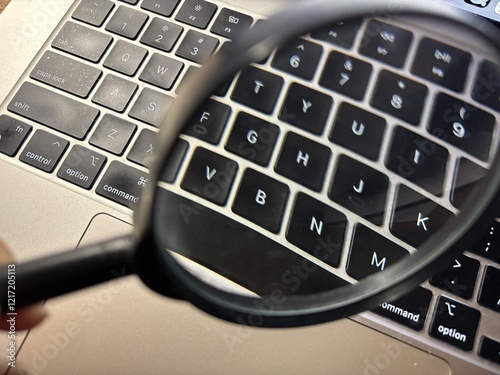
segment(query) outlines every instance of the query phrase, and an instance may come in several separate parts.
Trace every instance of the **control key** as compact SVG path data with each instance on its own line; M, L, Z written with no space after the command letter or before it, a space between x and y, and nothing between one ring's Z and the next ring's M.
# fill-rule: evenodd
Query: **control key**
M69 143L68 141L43 130L37 130L20 155L20 160L43 171L50 173L52 172L66 149Z

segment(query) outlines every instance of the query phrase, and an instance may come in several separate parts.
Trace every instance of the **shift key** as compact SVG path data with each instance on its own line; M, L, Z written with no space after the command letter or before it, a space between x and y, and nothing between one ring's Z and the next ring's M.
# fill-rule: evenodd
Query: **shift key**
M74 137L78 139L83 139L96 119L99 113L97 109L62 95L28 82L24 82L11 101L8 106L8 110L17 114Z

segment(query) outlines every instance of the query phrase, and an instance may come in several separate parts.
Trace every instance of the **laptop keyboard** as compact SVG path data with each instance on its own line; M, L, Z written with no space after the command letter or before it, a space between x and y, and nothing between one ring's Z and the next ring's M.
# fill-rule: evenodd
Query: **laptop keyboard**
M221 227L231 220L246 223L249 228L263 228L262 245L284 243L281 249L332 272L320 273L329 286L366 277L411 252L440 227L429 223L421 211L447 218L457 212L470 190L453 187L471 175L483 176L496 149L492 142L500 107L498 86L492 87L493 95L481 95L481 83L499 75L491 62L461 49L459 45L408 25L374 19L341 23L292 41L266 59L243 70L234 80L226 83L204 106L181 135L162 179L183 200L201 196L209 209L203 215ZM82 194L121 207L133 208L140 200L141 191L148 183L148 165L155 151L155 135L184 77L196 70L230 38L250 28L261 17L217 3L200 0L83 0L71 9L69 19L58 28L0 110L0 152L66 184L81 188ZM418 287L412 294L381 306L364 316L391 331L409 335L414 345L441 353L456 349L455 355L499 370L500 361L500 333L498 329L500 306L500 222L495 222L485 237L451 264L449 269ZM483 138L488 146L479 148L464 136L466 129ZM318 254L317 241L319 232L324 239L335 238L339 243L326 243L327 254ZM303 217L335 217L328 226L318 220L305 229ZM458 122L446 127L439 121L453 109ZM420 205L389 212L388 207L419 201ZM407 226L404 217L418 217L417 225ZM380 252L366 251L365 243L376 244ZM229 217L215 214L219 208Z

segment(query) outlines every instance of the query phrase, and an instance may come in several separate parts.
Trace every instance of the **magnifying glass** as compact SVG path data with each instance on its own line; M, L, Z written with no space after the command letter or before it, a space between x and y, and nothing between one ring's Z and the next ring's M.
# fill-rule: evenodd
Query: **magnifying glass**
M433 1L307 1L256 25L238 40L227 44L184 84L161 127L155 148L162 153L152 162L150 177L134 215L134 235L16 265L16 307L22 306L115 278L118 270L138 274L147 286L166 296L185 299L211 314L238 323L263 326L297 326L323 322L355 314L401 296L449 265L456 256L477 242L498 214L500 175L498 155L499 57L499 34L496 27ZM1 269L1 309L7 309L9 268ZM338 48L338 39L351 46ZM330 120L327 128L317 125ZM364 31L350 35L351 29Z

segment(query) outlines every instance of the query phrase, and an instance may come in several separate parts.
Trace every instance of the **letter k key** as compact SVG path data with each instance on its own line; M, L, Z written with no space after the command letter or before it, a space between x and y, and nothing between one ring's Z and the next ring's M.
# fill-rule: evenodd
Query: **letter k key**
M419 211L417 221L417 225L418 227L422 227L427 233L428 229L426 225L426 221L427 221L431 218L427 217L426 217L421 213Z

